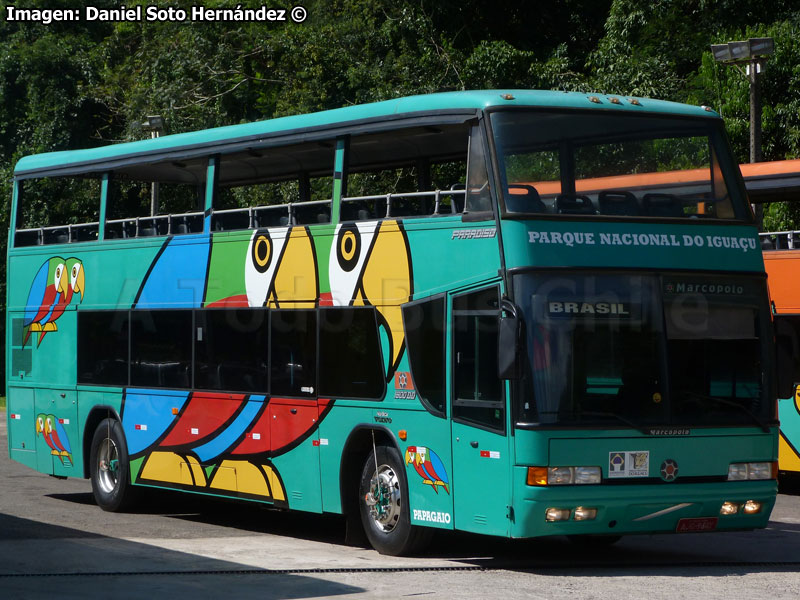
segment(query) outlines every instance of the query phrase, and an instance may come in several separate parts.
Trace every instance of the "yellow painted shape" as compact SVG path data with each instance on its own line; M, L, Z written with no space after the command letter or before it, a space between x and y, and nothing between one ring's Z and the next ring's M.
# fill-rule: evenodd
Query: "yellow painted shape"
M230 461L224 461L214 472L214 476L210 483L210 488L232 491L237 491L237 473L235 468L223 466Z
M779 437L779 470L786 471L800 472L800 457L791 447L786 441L782 434Z
M294 227L285 243L285 247L275 274L274 281L275 298L271 298L269 304L276 302L283 308L314 308L319 292L318 280L314 255L313 243L305 227Z
M273 499L277 501L285 501L286 499L285 491L278 477L271 466L263 465L264 470L267 474L269 480L269 484L272 491Z
M195 485L203 487L207 486L206 485L206 478L205 473L202 467L199 463L196 458L190 456L187 458L188 462L183 464L190 469L194 477Z
M392 346L391 366L396 368L404 337L401 305L409 301L411 293L411 265L406 241L396 221L383 221L374 243L362 276L362 284L365 296L375 306L388 325Z
M221 467L234 469L236 473L237 488L239 492L262 496L269 498L271 497L270 489L267 481L262 471L255 465L246 461L233 461L227 460L222 463Z
M190 471L182 457L172 452L154 452L149 455L141 472L140 478L143 479L188 485L194 485Z

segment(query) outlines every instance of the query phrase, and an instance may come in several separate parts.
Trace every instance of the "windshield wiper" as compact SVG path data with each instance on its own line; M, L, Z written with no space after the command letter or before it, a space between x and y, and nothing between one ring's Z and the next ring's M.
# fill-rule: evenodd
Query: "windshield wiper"
M766 434L770 431L769 426L765 423L756 415L746 407L736 402L722 398L714 397L687 390L681 390L680 393L687 397L693 397L702 400L708 400L723 405L737 408L749 416Z
M580 416L612 417L646 435L650 435L649 429L623 416L616 413L603 411L578 411Z

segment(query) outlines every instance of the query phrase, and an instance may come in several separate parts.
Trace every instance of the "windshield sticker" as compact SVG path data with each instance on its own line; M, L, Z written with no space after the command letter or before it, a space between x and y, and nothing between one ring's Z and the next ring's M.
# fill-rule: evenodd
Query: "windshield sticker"
M665 293L670 294L698 293L708 295L742 295L746 292L743 285L735 284L715 284L703 283L681 282L667 282L664 286Z
M580 315L584 315L618 317L630 317L631 313L631 306L627 303L588 302L552 301L548 303L548 316L553 317Z
M619 452L609 452L609 461L608 478L624 478L645 477L649 477L649 451L619 451Z

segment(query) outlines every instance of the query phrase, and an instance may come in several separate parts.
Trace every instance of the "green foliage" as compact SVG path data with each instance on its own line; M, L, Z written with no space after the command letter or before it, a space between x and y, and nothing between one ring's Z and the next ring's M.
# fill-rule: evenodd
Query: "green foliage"
M146 137L140 123L147 114L165 116L167 134L435 91L502 87L559 89L646 96L712 106L723 113L738 160L748 160L749 95L747 82L740 72L713 62L709 44L759 36L773 36L776 48L762 77L764 159L800 157L800 8L794 0L772 0L767 11L762 0L565 0L544 3L495 0L307 0L308 19L302 23L205 22L201 23L110 23L86 21L44 24L6 21L7 0L0 0L0 193L4 199L0 224L8 228L13 165L22 155L57 150L69 150ZM26 217L41 222L92 210L86 197L72 204L47 203L44 196L34 197ZM767 209L767 227L780 229L800 227L800 210L776 205ZM84 8L77 0L17 0L16 8ZM547 176L552 165L521 158L519 168ZM260 192L265 202L278 197L294 197L298 190L278 187ZM244 0L241 7L271 6L287 8L282 0ZM186 0L162 0L157 6L189 8L197 2ZM205 0L206 8L235 7L229 0ZM119 8L118 0L94 0L97 8ZM147 192L139 189L130 202L147 205ZM249 201L233 191L230 206L245 206ZM5 261L0 265L0 287L5 285ZM4 289L0 289L0 303L4 307ZM139 0L125 6L147 5ZM444 170L442 180L453 179Z

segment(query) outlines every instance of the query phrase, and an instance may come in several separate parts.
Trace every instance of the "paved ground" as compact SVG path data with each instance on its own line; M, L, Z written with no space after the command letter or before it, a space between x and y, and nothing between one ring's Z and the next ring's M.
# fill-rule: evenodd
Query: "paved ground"
M424 558L386 558L371 550L344 546L344 523L335 517L268 511L255 505L215 501L198 496L157 492L150 494L136 514L108 514L94 506L88 480L55 480L10 461L7 456L4 413L0 412L0 598L195 598L353 598L427 596L470 598L649 598L800 598L800 487L780 495L768 530L740 533L628 537L612 548L581 549L563 539L519 542L459 534L439 534Z

